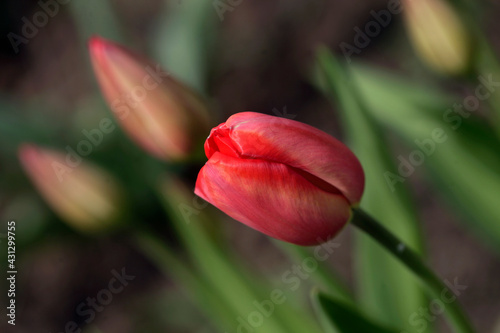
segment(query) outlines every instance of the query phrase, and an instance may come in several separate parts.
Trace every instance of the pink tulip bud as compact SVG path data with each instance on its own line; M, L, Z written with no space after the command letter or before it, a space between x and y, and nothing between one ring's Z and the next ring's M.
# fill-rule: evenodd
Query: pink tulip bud
M200 134L208 130L208 112L200 98L190 89L173 78L158 65L153 64L121 46L98 37L93 37L89 42L90 53L93 67L102 91L110 107L122 126L137 143L151 154L161 159L168 160L178 160L188 157L196 145L196 139L203 140Z
M292 120L251 112L244 112L233 115L224 123L214 128L205 143L205 150L208 161L199 173L196 184L195 193L235 219L267 235L288 242L300 245L313 245L323 242L336 235L349 221L351 214L351 207L359 204L364 188L364 174L358 159L345 145L327 134L311 126Z
M65 157L62 153L50 150L38 148L32 145L23 145L19 150L19 157L23 167L43 197L59 216L70 225L83 232L95 232L107 229L115 225L120 214L121 198L121 190L115 180L103 170L86 162L73 168L67 165Z

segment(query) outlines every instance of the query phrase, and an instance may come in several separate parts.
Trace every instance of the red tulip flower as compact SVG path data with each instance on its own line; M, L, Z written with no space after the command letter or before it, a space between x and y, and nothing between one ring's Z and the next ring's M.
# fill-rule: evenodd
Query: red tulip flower
M243 112L231 116L225 123L213 128L204 146L208 161L199 173L196 184L195 193L233 218L267 235L287 242L306 246L321 243L336 235L348 222L352 213L351 208L357 206L362 196L364 185L364 174L358 159L345 145L329 135L311 126L292 120L251 112Z

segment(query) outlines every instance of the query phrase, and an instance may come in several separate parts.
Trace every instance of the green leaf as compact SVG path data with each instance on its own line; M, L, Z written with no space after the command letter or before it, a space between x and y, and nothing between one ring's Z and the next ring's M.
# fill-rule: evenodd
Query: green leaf
M355 305L355 301L351 292L338 275L336 271L326 265L320 265L310 274L315 283L328 291L328 293L351 305ZM310 248L287 243L280 241L275 241L274 244L279 248L292 260L299 263L311 257L313 254Z
M414 168L425 168L433 179L432 185L439 189L449 201L454 211L464 218L463 220L470 230L500 252L500 225L498 221L500 210L498 203L498 191L500 184L500 142L492 128L472 115L468 118L463 118L456 114L454 123L445 116L455 103L463 103L463 98L451 98L436 91L431 88L409 83L405 80L394 75L383 74L365 66L355 66L354 79L361 92L361 96L365 100L371 115L383 126L393 129L407 144L410 151L402 157L408 160L410 152L421 150L414 140L420 142L431 140L434 129L441 129L447 136L443 143L435 143L434 151L426 156L422 165ZM399 182L393 185L397 188L403 184ZM405 181L409 177L403 177Z
M365 172L366 181L365 190L360 206L377 219L418 253L422 253L422 244L421 233L412 201L406 188L400 185L394 192L388 187L383 175L387 170L395 172L395 166L382 131L368 114L347 70L325 49L318 51L318 62L320 75L317 81L328 96L335 99L342 111L341 115L351 147L360 160ZM396 327L409 328L409 317L424 304L426 298L416 278L404 266L368 237L360 233L356 233L356 273L360 304L366 312L371 314L385 324Z
M136 231L134 235L136 244L143 254L161 271L166 275L173 277L176 282L184 287L196 301L200 304L202 309L207 313L207 317L211 319L222 328L230 328L236 314L232 309L211 287L206 280L187 264L184 259L178 256L152 233L145 231Z
M123 32L115 11L110 1L108 0L88 0L86 1L71 1L69 4L69 8L76 23L76 26L79 33L82 46L86 44L86 42L91 36L96 34L119 43L125 43L125 38Z
M255 287L256 275L243 271L242 266L234 262L226 250L217 243L217 239L210 234L210 227L213 223L208 216L207 212L202 213L200 207L200 203L196 199L194 193L190 192L180 181L173 179L167 179L162 183L161 192L168 212L184 246L197 266L201 274L233 310L237 315L234 319L234 324L238 325L238 317L242 320L248 319L249 315L257 311L255 303L270 298L269 288L262 288L258 291ZM271 332L284 333L317 332L318 328L314 322L310 320L306 313L294 311L289 301L282 304L275 304L271 315L265 317L263 324L258 327L254 327L255 332Z
M217 24L217 16L211 1L184 1L178 4L174 1L170 6L166 6L165 13L161 16L161 20L158 26L154 42L154 52L157 59L161 60L161 64L172 74L199 91L204 91L211 57L214 43Z
M385 333L399 333L400 331L384 327L377 323L375 323L366 317L357 310L351 306L316 290L314 290L311 296L318 316L324 327L324 331L328 333L350 333L354 332Z
M12 100L0 95L0 145L3 154L5 151L12 152L16 152L18 147L21 143L32 142L45 144L59 141L58 133L65 124L58 118L49 118L46 113L47 107L39 102L21 102Z

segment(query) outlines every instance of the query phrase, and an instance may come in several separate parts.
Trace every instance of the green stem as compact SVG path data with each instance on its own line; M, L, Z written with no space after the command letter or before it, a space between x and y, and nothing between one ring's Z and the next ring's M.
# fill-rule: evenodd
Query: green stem
M400 260L408 268L420 278L433 297L440 299L443 291L449 289L422 261L416 253L409 248L389 231L373 218L359 208L353 210L352 224L366 233ZM457 301L449 303L446 307L446 314L451 325L458 333L475 333L471 325Z

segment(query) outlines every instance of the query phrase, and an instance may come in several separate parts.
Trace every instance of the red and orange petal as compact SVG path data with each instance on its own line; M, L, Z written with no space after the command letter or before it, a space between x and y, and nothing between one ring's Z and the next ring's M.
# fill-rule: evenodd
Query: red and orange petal
M243 112L231 116L226 122L213 130L205 145L205 149L208 157L218 150L232 156L239 155L242 159L255 158L284 164L304 171L330 184L339 190L349 201L353 205L359 203L364 189L364 173L358 159L344 144L327 134L311 126L292 120L251 112ZM222 141L223 145L216 147ZM231 152L226 148L231 147ZM238 153L232 153L234 149Z
M350 204L342 194L336 194L321 190L291 168L281 163L274 163L258 159L240 159L215 152L200 172L196 185L195 193L214 205L233 218L269 236L288 242L304 246L319 244L334 236L347 224L351 213Z

